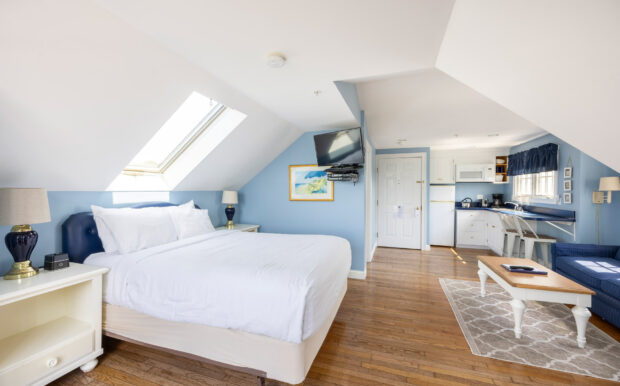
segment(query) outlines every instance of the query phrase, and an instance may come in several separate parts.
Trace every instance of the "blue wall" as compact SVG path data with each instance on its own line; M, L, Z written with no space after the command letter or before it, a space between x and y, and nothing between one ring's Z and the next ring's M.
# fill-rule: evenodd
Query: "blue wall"
M511 148L510 154L536 147L548 143L555 143L559 145L559 170L558 193L563 194L563 169L568 165L569 157L573 168L572 186L572 204L566 204L532 203L532 205L549 207L576 211L577 222L576 226L578 243L596 243L596 205L592 203L592 192L597 191L600 177L616 176L620 174L558 138L550 134ZM613 196L612 204L600 204L600 238L601 244L614 245L620 245L620 193L616 192ZM539 231L552 236L560 241L569 242L574 242L572 237L545 224L539 224ZM507 187L508 196L512 197L513 179L509 178L510 182Z
M90 205L96 205L104 207L113 207L112 192L57 191L49 191L48 195L51 218L51 223L33 224L33 229L39 233L39 240L30 258L35 266L41 266L45 255L51 253L62 251L61 238L61 225L67 217L74 213L85 211L90 211ZM221 191L172 191L170 195L170 202L180 204L193 199L197 205L204 209L208 209L212 221L215 226L221 225L225 223L224 207L221 203ZM7 272L13 263L12 256L3 245L0 249L0 276ZM3 225L0 229L2 237L9 232L11 227Z
M481 194L492 203L492 194L496 193L500 193L506 195L508 184L479 183L473 183L469 182L465 183L461 182L455 184L455 197L456 201L460 201L467 197L471 198L474 202L477 201L477 195ZM505 195L504 200L508 199Z
M401 148L379 149L375 150L377 155L384 154L390 154L413 153L426 153L426 176L425 180L426 198L426 215L426 245L430 245L430 232L429 225L430 217L428 211L429 206L430 208L430 198L428 193L430 184L429 182L430 178L430 147L420 147L418 148ZM376 174L376 166L374 172Z
M352 270L365 270L364 245L364 169L361 173L359 182L355 184L348 182L334 182L334 202L289 201L289 165L316 164L316 159L313 136L317 133L305 133L240 190L239 204L240 222L261 225L260 232L303 234L325 234L343 237L350 242L352 250Z

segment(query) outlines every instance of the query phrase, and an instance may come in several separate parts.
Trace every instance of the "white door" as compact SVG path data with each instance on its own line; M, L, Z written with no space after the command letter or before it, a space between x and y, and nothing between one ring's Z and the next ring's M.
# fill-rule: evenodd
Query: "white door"
M422 209L422 194L423 184L422 157L400 157L398 158L379 158L377 162L378 170L378 238L377 242L379 246L416 249L421 249Z

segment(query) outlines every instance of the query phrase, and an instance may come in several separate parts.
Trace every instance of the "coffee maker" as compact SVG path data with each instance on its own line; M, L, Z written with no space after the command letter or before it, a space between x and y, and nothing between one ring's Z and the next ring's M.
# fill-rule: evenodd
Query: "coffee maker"
M504 204L503 198L503 194L492 194L493 202L492 206L495 207L502 207Z

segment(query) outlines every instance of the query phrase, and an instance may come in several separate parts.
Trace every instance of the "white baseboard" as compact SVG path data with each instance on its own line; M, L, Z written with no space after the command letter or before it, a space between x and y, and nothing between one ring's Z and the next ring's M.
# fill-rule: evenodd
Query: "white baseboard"
M377 246L377 244L376 241L372 248L370 255L370 259L367 261L370 262L373 260L375 252L376 252Z
M348 277L352 279L365 280L366 278L366 271L356 270L350 270Z

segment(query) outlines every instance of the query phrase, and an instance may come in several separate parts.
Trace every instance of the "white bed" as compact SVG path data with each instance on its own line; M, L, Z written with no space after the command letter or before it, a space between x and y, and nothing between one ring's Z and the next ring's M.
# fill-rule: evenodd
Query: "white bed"
M229 365L257 375L295 384L303 381L329 329L346 291L347 276L352 262L349 241L334 236L272 234L231 231L217 231L126 254L94 253L84 263L111 268L104 280L104 330L106 334L128 340L159 347Z

